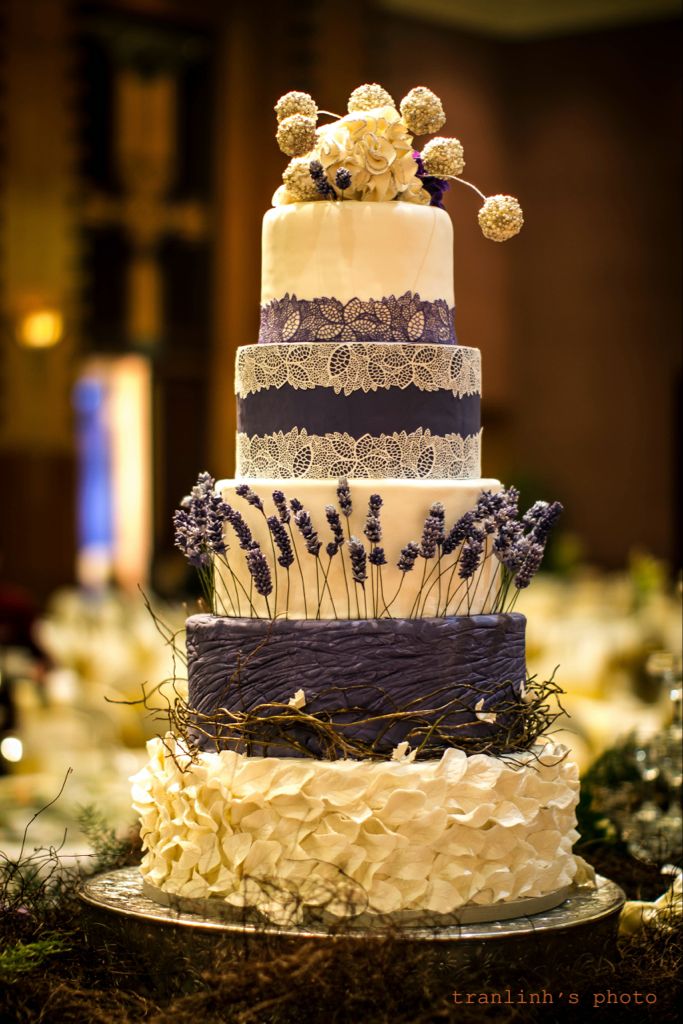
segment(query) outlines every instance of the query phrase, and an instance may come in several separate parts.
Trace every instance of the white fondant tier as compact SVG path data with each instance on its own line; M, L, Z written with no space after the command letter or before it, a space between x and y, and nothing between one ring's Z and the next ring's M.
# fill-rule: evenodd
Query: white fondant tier
M572 883L580 867L571 850L577 837L575 811L579 793L578 770L563 747L548 745L535 751L497 758L449 749L440 760L342 761L249 757L229 751L197 754L192 760L172 735L148 742L149 762L133 779L133 804L140 817L144 854L142 870L145 881L164 892L187 898L215 898L235 907L254 906L271 919L284 923L302 919L308 906L342 917L361 913L386 914L408 911L448 914L470 905L480 906L542 896Z
M263 222L261 304L293 294L301 301L331 296L344 304L352 299L369 300L412 293L427 301L444 300L451 309L454 305L453 268L453 234L451 220L446 212L437 208L398 202L374 203L340 201L299 203L275 208L265 214Z
M347 553L329 558L324 548L333 539L325 515L325 506L331 505L338 509L336 480L316 480L248 479L249 486L265 505L263 513L235 493L235 487L245 480L221 480L216 486L223 499L242 514L268 561L276 585L267 602L254 590L246 559L231 528L226 526L229 566L236 579L217 561L216 586L217 613L221 615L249 615L248 594L256 614L302 618L336 618L379 617L388 614L395 618L425 617L488 612L494 605L499 564L491 554L467 586L457 575L456 552L439 560L418 558L412 571L404 573L396 567L402 549L410 540L419 543L430 506L437 501L444 505L446 531L466 512L474 507L482 491L500 491L501 483L493 479L451 480L386 480L358 479L349 481L353 506L350 517L341 517L346 537L355 536L369 546L363 534L370 496L379 493L383 500L380 516L382 531L381 543L388 563L368 576L364 590L351 580ZM304 539L292 521L290 525L298 560L286 571L274 560L266 517L276 513L271 494L281 489L288 499L298 498L308 512L322 545L318 558L307 552Z

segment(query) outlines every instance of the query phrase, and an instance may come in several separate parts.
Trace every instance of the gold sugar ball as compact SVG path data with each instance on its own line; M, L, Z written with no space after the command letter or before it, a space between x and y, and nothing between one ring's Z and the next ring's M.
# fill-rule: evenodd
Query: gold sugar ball
M322 198L310 173L310 159L306 156L293 158L288 165L282 176L287 192L298 201L314 201Z
M478 214L478 221L484 236L490 240L502 242L518 234L524 222L522 209L517 199L511 196L499 194L486 199Z
M440 177L456 177L462 174L465 164L463 147L457 138L436 137L429 141L422 151L421 155L425 170L428 174Z
M301 156L311 151L316 144L316 121L311 117L298 113L286 117L279 123L276 135L278 145L282 152L290 156Z
M422 85L410 90L408 94L401 100L400 108L403 119L409 131L416 135L430 134L439 130L445 123L445 114L440 99L430 90Z
M395 108L396 104L392 96L379 84L374 83L372 84L365 84L354 89L349 98L347 106L348 112L364 111L380 107L389 106Z
M286 118L295 114L300 114L317 120L318 112L317 104L308 93L300 91L291 91L280 97L274 108L278 122L282 122Z

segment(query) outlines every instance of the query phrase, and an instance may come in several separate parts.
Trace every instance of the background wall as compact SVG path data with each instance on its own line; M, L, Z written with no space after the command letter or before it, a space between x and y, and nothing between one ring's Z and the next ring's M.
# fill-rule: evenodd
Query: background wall
M635 545L680 564L680 492L677 488L676 425L680 404L680 28L672 19L645 21L647 3L625 23L585 24L585 4L562 4L568 15L561 27L505 21L511 5L478 5L492 14L485 29L453 14L469 5L348 3L261 4L253 10L234 4L153 0L47 5L58 13L41 34L20 21L21 0L4 0L4 72L13 71L0 103L15 157L5 145L1 181L0 278L4 323L0 367L1 573L42 596L68 579L74 562L73 509L74 451L63 425L71 385L83 354L108 350L117 331L119 351L137 347L125 333L127 292L111 285L126 276L129 236L95 261L83 194L92 186L93 170L81 151L106 150L113 123L88 131L93 66L85 59L96 19L106 18L111 75L131 55L122 44L141 31L158 43L146 74L159 74L159 52L186 55L171 71L179 83L180 174L162 204L191 199L201 204L208 229L198 240L161 245L158 269L168 293L153 359L155 376L155 532L159 565L170 556L170 511L201 467L228 476L233 467L232 363L236 346L255 340L258 320L260 222L286 162L275 145L272 106L280 94L295 87L312 92L321 107L343 113L349 91L363 81L381 81L398 100L414 84L427 84L442 97L448 118L445 131L464 142L467 176L486 193L511 192L521 200L526 220L521 236L501 246L483 239L476 224L477 199L468 189L453 187L446 200L455 228L457 327L461 342L481 348L484 360L485 473L520 482L535 496L560 497L567 507L565 524L582 539L587 557L603 567L622 566ZM29 373L12 333L14 312L7 269L16 258L16 241L6 227L13 215L51 185L61 213L38 242L78 253L75 270L63 290L70 307L69 343L51 356L60 372ZM26 93L18 86L29 68L39 111L52 101L52 135L27 129ZM95 285L109 297L108 312L92 313ZM42 169L42 177L28 179L17 152ZM37 408L43 411L39 437L33 428Z

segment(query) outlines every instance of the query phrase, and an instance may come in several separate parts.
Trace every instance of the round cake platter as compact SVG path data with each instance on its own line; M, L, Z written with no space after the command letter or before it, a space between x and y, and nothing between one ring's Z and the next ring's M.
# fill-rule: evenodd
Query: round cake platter
M204 906L209 901L192 901L196 906L192 913L176 902L165 904L151 897L136 866L97 875L85 881L79 894L86 908L90 940L110 949L112 940L122 941L128 951L154 949L159 953L164 942L175 948L179 942L191 940L192 960L209 962L217 943L235 946L236 955L244 955L245 944L266 946L269 952L286 952L303 941L368 942L389 937L403 944L415 944L432 952L439 967L454 967L485 955L512 969L540 958L559 975L589 950L595 957L615 958L619 916L626 899L621 889L609 879L597 875L596 886L574 886L560 905L528 915L499 920L440 923L436 916L428 921L405 921L364 928L357 925L279 925L262 920L218 917Z

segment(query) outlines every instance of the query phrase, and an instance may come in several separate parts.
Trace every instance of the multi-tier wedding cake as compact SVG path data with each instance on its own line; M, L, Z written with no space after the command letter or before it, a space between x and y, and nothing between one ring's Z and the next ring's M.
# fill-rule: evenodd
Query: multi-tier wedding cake
M235 380L238 414L236 479L217 483L204 473L176 515L176 539L206 586L207 612L187 619L188 701L175 711L176 731L151 742L149 763L134 779L134 801L142 822L144 882L153 898L252 909L280 922L322 912L334 916L428 914L496 918L544 909L562 902L583 867L572 853L579 775L566 750L541 737L550 721L553 685L526 680L524 617L513 611L515 597L537 571L559 505L539 502L520 517L517 492L480 475L480 352L460 345L455 336L451 221L440 200L464 167L459 140L435 137L418 153L412 136L437 132L445 122L439 99L423 86L410 91L398 109L385 89L372 84L353 91L347 114L318 128L319 111L307 93L288 93L276 106L279 145L292 159L263 223L261 323L258 343L238 349ZM478 217L486 237L501 241L520 231L523 215L515 198L500 195L486 198Z

